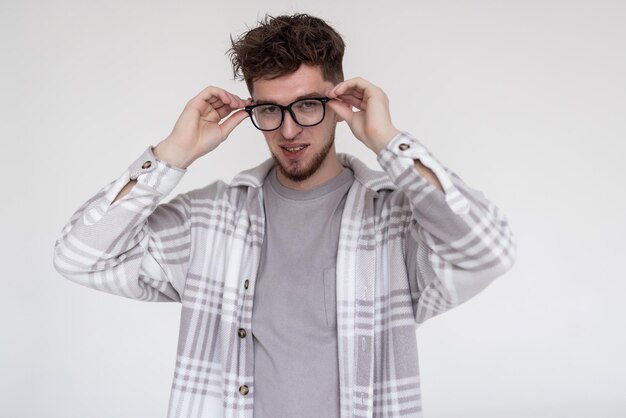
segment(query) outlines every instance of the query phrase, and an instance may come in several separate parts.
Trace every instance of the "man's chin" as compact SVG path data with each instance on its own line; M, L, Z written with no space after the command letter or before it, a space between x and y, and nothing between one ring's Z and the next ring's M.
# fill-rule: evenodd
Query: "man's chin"
M291 161L285 161L278 157L276 154L272 153L272 156L283 176L293 182L301 182L307 180L319 171L328 157L334 143L334 135L332 135L330 139L325 145L322 150L316 153L307 155L305 158ZM313 151L308 149L305 151Z
M289 180L298 183L306 180L310 178L320 167L310 167L302 166L302 163L298 162L287 165L284 164L274 156L274 160L277 162L278 168L282 175Z

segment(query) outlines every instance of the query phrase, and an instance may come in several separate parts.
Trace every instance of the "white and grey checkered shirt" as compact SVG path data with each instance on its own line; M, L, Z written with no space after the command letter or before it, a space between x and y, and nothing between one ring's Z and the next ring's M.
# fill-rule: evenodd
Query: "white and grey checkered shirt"
M262 184L273 163L272 159L235 177L230 185L221 181L177 196L168 203L160 203L186 172L156 159L150 147L128 170L94 196L73 215L56 242L54 262L56 269L68 279L93 288L139 300L182 302L182 316L176 366L169 407L169 417L252 417L255 392L252 335L239 330L250 330L255 287L265 226ZM355 179L347 196L341 224L337 262L337 320L341 417L421 417L420 385L415 331L418 324L469 299L513 266L516 250L508 223L497 207L438 162L419 141L402 132L377 157L385 173L372 171L354 157L339 153L340 163L353 169ZM413 165L416 158L433 171L443 186L443 192L422 177ZM111 203L130 178L138 181L128 195L111 205Z

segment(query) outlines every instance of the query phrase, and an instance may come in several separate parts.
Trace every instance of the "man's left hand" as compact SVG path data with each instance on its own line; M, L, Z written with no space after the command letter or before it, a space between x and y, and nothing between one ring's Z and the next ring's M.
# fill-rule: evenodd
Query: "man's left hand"
M333 99L327 103L337 114L341 119L345 120L354 135L377 154L388 145L388 144L400 131L393 126L390 114L388 97L382 89L361 78L354 78L339 83L332 89L326 92L326 96Z

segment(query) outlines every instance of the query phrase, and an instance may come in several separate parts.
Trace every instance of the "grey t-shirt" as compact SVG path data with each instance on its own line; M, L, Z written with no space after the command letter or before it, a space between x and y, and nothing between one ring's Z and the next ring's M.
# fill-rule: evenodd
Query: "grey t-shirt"
M255 391L254 418L300 418L339 417L339 383L337 341L335 280L335 267L341 217L347 193L354 179L352 170L345 168L337 177L315 189L303 192L286 188L278 182L274 168L263 186L266 218L266 229L259 274L257 278L251 328L254 340L254 385Z

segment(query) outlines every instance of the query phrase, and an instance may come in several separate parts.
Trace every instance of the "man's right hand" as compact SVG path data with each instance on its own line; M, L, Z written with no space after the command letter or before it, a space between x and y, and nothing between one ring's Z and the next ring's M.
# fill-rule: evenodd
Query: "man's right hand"
M158 144L153 151L157 158L177 167L185 169L198 158L210 152L226 139L233 129L247 117L247 113L242 108L250 104L250 99L244 100L237 96L217 87L209 86L188 102L169 136ZM233 112L230 117L225 118Z

